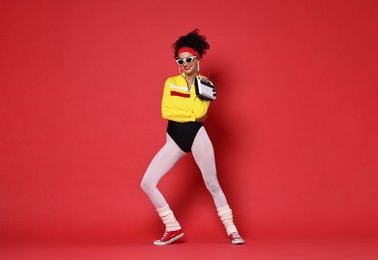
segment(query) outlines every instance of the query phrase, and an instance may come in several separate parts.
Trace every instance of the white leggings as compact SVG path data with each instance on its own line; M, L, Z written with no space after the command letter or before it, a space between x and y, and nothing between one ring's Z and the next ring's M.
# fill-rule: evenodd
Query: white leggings
M182 151L169 135L167 133L167 139L166 143L153 159L146 171L141 183L141 187L150 199L156 209L161 208L167 205L167 202L156 186L163 176L164 176L169 172L179 159L183 157L186 153ZM214 153L212 144L204 127L201 127L198 132L194 140L192 147L192 153L196 163L200 170L206 186L213 198L216 208L220 208L228 205L226 198L219 184L217 177Z

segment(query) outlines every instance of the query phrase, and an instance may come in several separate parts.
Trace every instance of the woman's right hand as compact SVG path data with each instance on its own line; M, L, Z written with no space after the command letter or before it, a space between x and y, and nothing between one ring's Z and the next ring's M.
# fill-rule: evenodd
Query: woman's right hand
M206 115L202 116L204 117L198 118L197 117L196 122L198 122L203 123L206 119L208 116Z

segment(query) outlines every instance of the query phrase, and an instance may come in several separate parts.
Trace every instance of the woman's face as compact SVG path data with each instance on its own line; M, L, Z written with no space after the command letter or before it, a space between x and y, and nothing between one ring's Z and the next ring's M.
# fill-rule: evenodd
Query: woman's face
M184 63L181 65L180 65L185 73L186 74L190 75L195 74L197 74L198 70L198 62L199 62L197 58L193 59L194 60L190 63L186 62L185 59L189 57L193 57L194 56L192 53L188 52L183 52L181 53L180 53L178 58L183 59L184 59Z

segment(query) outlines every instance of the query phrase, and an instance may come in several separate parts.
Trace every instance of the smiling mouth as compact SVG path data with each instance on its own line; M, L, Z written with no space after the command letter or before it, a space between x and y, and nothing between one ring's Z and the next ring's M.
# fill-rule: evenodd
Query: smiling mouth
M191 68L190 64L189 66L185 66L184 69L185 70L189 70Z

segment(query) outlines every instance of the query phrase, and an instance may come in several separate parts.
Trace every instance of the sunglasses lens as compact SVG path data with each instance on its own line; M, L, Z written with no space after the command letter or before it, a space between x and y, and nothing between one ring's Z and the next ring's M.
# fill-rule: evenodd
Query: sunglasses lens
M177 59L176 62L180 65L182 65L184 62L184 60L182 59Z
M186 57L186 62L189 63L191 63L193 60L193 58L191 57L187 58Z

